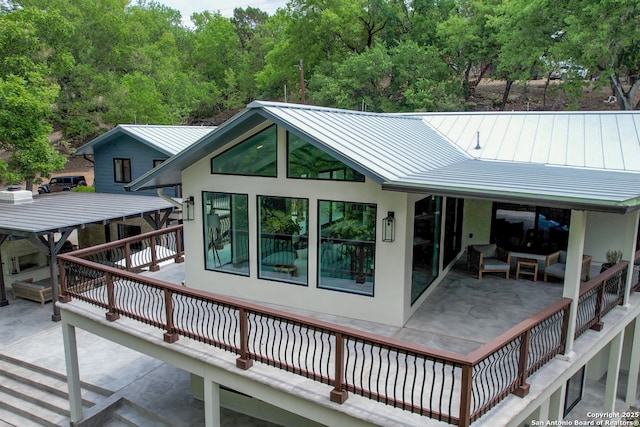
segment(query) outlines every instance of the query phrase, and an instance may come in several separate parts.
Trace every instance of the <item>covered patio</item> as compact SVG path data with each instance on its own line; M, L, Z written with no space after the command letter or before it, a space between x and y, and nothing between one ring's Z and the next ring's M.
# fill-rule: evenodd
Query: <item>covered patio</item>
M72 232L85 228L90 225L105 225L118 221L124 221L134 218L142 218L155 230L167 225L174 207L171 203L158 197L131 195L65 192L53 194L35 196L29 191L1 191L0 196L0 245L8 240L26 239L47 256L49 272L47 279L31 285L27 281L24 286L33 288L36 293L49 288L54 302L59 298L59 281L57 269L57 254L64 252L69 245L68 240ZM15 262L11 260L0 260L0 307L8 305L4 269ZM60 321L60 312L57 304L52 304L52 321Z

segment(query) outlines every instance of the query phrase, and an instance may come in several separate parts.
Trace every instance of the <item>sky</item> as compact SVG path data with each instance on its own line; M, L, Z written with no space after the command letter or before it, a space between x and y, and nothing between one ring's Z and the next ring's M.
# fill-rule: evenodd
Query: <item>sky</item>
M223 16L228 17L233 16L233 10L238 7L245 8L249 6L258 8L270 15L274 14L277 9L285 7L287 0L159 0L158 2L180 11L184 22L188 23L192 13L197 12L201 12L205 10L214 11L219 11Z

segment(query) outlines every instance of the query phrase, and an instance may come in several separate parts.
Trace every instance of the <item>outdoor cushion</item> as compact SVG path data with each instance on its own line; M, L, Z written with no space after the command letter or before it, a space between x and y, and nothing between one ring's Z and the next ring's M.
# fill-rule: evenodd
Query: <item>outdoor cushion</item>
M497 245L495 244L486 244L482 245L473 245L473 249L477 251L478 252L483 254L485 258L489 258L496 257L497 255Z
M502 271L509 270L510 266L506 262L493 258L485 258L484 261L484 266L483 270L486 271Z
M294 265L294 263L296 256L294 252L277 252L262 259L262 264L268 266L285 265L290 266Z
M548 276L549 275L556 277L560 277L563 278L565 274L566 263L556 263L551 265L550 265L545 268L545 272Z

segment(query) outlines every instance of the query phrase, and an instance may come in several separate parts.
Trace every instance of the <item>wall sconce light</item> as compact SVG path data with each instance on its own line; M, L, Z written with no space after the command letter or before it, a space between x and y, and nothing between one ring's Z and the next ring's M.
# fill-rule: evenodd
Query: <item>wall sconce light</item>
M394 242L395 238L395 221L394 212L389 211L387 216L383 219L382 242Z
M193 195L188 197L183 199L182 206L182 217L183 221L193 221L194 219L194 206L195 204Z

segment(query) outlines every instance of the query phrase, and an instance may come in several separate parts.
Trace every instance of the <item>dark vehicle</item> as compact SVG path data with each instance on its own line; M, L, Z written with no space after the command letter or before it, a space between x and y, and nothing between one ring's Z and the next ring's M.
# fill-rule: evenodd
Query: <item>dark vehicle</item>
M39 186L38 191L39 194L59 192L62 191L69 191L73 188L77 186L87 186L86 180L84 176L60 176L58 177L51 178L48 184L43 184Z

